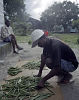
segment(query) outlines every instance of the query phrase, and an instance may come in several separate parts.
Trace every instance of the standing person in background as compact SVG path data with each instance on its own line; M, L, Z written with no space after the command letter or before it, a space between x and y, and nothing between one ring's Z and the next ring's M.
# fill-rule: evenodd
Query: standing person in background
M10 42L12 45L13 49L13 53L19 54L18 53L17 51L16 53L15 47L19 50L20 50L24 49L22 48L18 45L14 34L11 26L10 27L10 23L9 20L5 19L5 27L4 25L1 29L1 37L4 43L5 42Z

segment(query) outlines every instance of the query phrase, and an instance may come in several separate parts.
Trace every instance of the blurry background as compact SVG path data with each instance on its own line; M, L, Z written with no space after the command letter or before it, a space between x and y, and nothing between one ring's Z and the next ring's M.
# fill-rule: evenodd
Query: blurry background
M30 33L30 31L34 30L34 29L38 28L42 29L47 30L50 32L56 32L60 33L64 32L71 33L75 33L79 32L79 4L78 6L79 1L77 0L61 0L61 3L60 0L39 0L41 1L37 0L3 0L4 6L5 16L8 16L11 21L11 24L14 29L15 33L15 34L20 35L26 35Z

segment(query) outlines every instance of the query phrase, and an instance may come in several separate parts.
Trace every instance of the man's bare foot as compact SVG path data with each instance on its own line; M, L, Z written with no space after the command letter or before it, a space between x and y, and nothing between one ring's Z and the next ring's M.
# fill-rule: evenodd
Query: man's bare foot
M69 74L68 75L64 77L58 82L56 83L61 84L65 84L69 83L72 78L72 76L73 75Z
M19 53L15 51L12 53L18 54L19 54Z
M23 50L23 48L18 46L17 49L19 50Z

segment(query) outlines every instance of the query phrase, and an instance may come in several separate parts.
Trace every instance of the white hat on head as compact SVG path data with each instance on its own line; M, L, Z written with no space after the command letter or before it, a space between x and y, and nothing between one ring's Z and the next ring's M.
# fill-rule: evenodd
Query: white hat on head
M38 43L38 39L40 39L44 34L43 30L37 29L33 31L31 35L32 43L32 48L35 47Z

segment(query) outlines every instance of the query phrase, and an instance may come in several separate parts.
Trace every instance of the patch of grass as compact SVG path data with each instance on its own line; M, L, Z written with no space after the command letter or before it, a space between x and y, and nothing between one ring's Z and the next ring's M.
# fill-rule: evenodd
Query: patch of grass
M65 34L67 33L63 34L65 33L61 34L54 34L52 33L49 35L57 38L60 39L68 44L69 46L74 47L79 47L78 41L79 37L79 34L73 33ZM17 41L20 43L26 43L31 44L31 37L29 36L16 36Z
M55 37L63 41L73 48L74 47L79 47L77 40L78 40L79 36L79 34L73 33L69 33L71 34L51 34L51 36Z
M28 43L31 39L31 37L29 36L16 36L16 38L17 42L22 43Z

